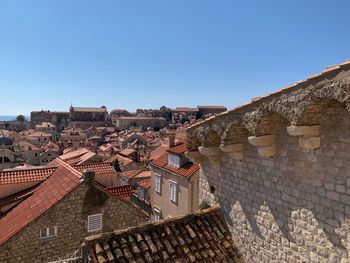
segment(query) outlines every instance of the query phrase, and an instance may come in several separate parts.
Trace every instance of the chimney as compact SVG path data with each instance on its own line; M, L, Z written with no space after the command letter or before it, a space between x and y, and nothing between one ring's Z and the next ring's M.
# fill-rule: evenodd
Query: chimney
M82 174L83 174L83 179L84 177L85 182L89 183L93 183L95 179L95 172L93 170L89 169L85 169Z
M169 134L168 137L168 148L172 148L175 144L175 134Z

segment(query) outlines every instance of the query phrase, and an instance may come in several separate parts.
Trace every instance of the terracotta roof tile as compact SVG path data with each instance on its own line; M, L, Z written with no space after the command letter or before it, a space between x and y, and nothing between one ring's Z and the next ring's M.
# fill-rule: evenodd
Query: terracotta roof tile
M134 177L142 171L140 170L132 170L130 171L126 171L122 173L122 175L128 178L132 178Z
M136 152L134 151L136 150L127 148L123 150L118 154L125 156L128 156Z
M133 195L135 191L132 189L130 185L124 185L120 186L108 187L107 190L114 195L118 197L129 197Z
M61 165L37 188L33 194L5 215L0 221L0 245L1 245L8 240L27 225L37 218L49 208L54 205L66 195L74 189L81 183L80 179L81 173L80 173L62 161L60 161Z
M57 168L44 168L40 169L26 169L7 171L0 172L0 185L7 184L12 184L30 182L43 181L51 175L56 169Z
M115 161L116 160L118 160L119 164L123 166L123 167L127 167L128 165L133 163L134 162L133 160L123 156L116 154L116 155L112 157L105 161L107 163L111 163Z
M150 158L149 158L151 161L156 159L163 155L168 148L166 145L162 145L153 150L150 154Z
M93 259L93 262L167 262L224 262L241 263L243 260L220 213L219 208L213 208L201 212L177 218L167 220L119 231L86 238L86 245L84 248Z
M170 148L166 151L169 152L177 154L181 154L186 152L187 150L187 144L182 142L179 142L178 144L173 147Z
M159 158L152 161L151 164L161 168L165 169L181 176L187 177L191 177L193 174L199 170L199 165L197 164L189 163L179 168L177 168L173 166L168 165L168 154L167 152L176 153L180 154L181 153L185 152L187 148L185 144L180 142L177 146L171 148L165 153L160 157Z
M115 172L111 164L109 163L95 163L91 164L85 164L79 165L75 165L72 167L80 172L82 172L86 169L89 169L95 172L96 175L105 174L115 173Z
M147 177L151 177L152 172L149 170L142 170L141 172L134 176L134 178L140 178Z
M122 172L122 175L130 179L131 178L135 178L135 177L139 178L146 177L150 177L151 175L151 171L149 170L130 170L132 171L128 171Z
M149 179L145 179L147 180L143 180L137 183L138 185L146 189L149 189L151 186L151 180Z

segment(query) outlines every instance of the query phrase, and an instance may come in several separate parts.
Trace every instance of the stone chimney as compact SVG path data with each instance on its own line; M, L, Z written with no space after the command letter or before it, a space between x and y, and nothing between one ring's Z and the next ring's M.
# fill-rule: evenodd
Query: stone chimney
M89 169L85 169L82 174L83 174L83 177L86 183L93 183L95 179L95 172L93 170Z
M175 144L175 134L169 134L168 137L168 148L172 148Z

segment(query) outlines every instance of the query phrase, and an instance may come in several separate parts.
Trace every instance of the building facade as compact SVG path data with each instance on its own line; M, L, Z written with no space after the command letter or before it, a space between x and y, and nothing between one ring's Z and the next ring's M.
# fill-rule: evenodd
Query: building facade
M169 149L160 157L152 161L150 165L152 172L151 178L150 201L153 211L153 220L156 221L190 213L198 210L199 200L198 201L199 189L199 168L197 164L193 164L185 157L186 145L185 143L179 143L175 145L170 145Z
M70 108L69 117L69 126L73 128L79 128L86 129L92 126L95 127L103 127L106 125L107 121L107 111L106 107L103 106L99 108L95 107L75 107L71 106Z

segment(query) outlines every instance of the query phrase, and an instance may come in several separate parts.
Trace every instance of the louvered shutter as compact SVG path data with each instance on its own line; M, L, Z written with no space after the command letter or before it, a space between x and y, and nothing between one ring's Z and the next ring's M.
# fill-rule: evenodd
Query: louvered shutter
M87 228L88 232L91 232L98 231L102 230L102 213L98 214L90 215L88 217L88 224Z

